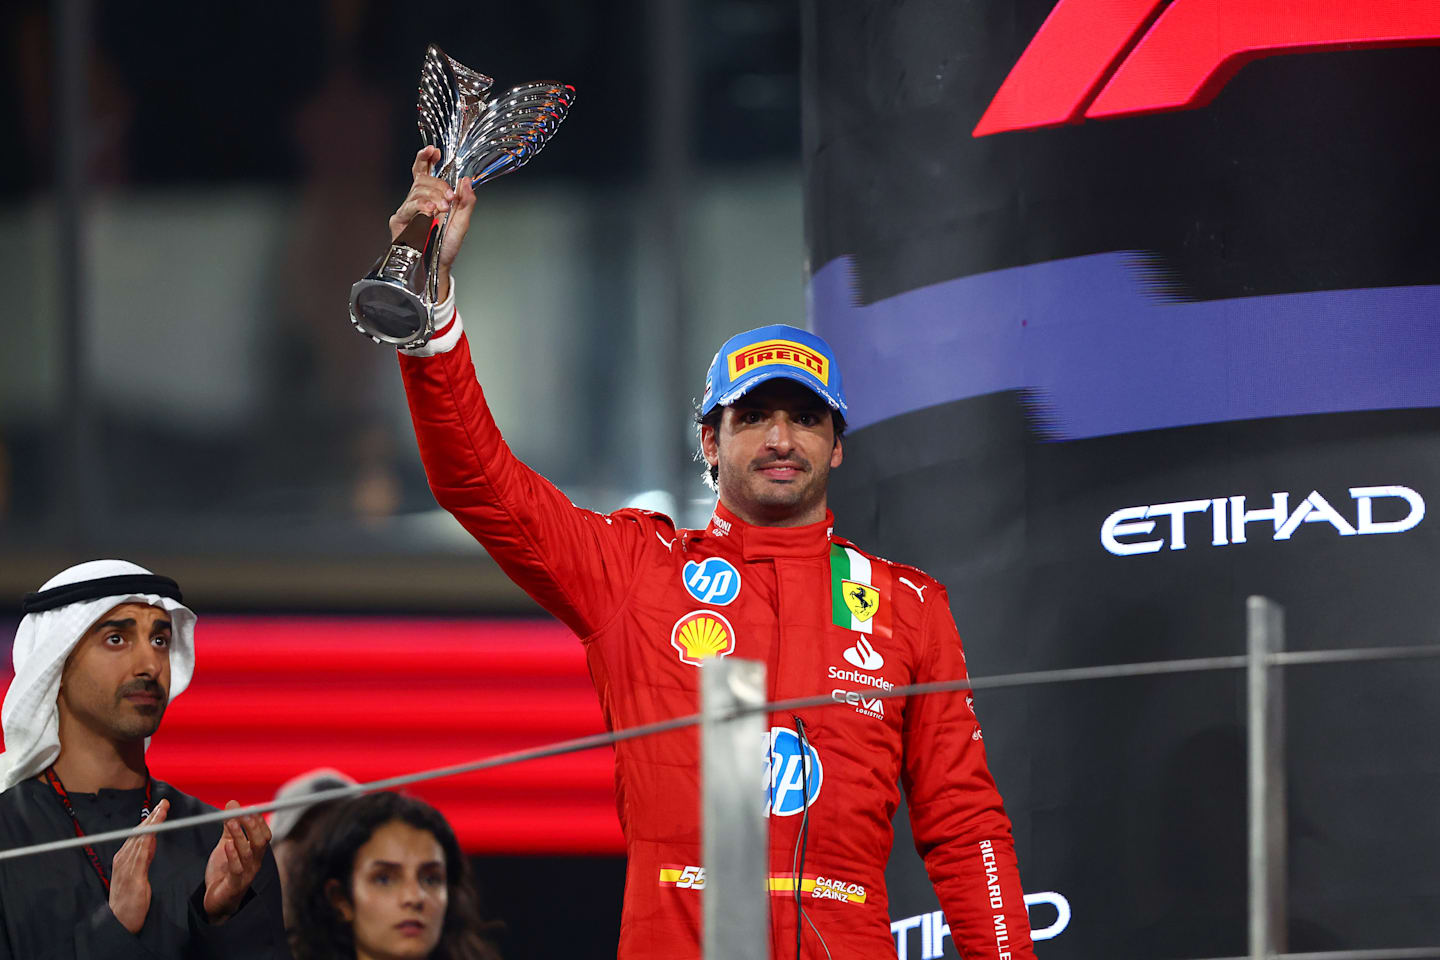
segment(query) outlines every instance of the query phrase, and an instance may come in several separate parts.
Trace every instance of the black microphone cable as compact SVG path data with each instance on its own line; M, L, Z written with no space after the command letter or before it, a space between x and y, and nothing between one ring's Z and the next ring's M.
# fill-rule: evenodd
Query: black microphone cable
M796 960L801 960L803 925L808 923L820 941L828 960L832 958L823 937L805 912L803 906L803 870L808 838L808 813L809 801L808 778L808 761L810 749L803 721L798 715L792 714L799 742L799 758L802 782L802 819L794 853L792 853L792 874L797 914Z

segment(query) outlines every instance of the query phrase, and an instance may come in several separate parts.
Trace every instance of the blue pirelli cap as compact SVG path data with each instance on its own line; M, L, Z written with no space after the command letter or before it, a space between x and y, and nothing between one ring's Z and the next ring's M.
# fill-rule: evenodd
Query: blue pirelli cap
M754 329L732 337L723 344L713 359L707 376L701 406L701 416L706 415L717 406L728 406L760 383L775 378L791 379L805 385L827 402L830 407L844 415L847 409L841 376L832 349L821 337L791 325L775 324Z

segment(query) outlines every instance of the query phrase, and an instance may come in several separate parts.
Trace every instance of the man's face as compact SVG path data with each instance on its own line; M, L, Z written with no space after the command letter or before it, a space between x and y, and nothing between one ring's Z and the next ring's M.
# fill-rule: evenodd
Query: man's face
M702 427L702 451L708 463L719 468L717 480L721 502L745 520L770 525L798 525L823 520L829 471L842 462L842 445L836 441L830 407L814 393L791 379L776 379L763 383L723 411L718 429Z
M161 608L139 603L126 603L111 609L86 631L68 658L62 672L59 699L60 710L89 729L112 740L135 740L152 735L159 725L168 700L170 681L169 657L172 625L168 612Z

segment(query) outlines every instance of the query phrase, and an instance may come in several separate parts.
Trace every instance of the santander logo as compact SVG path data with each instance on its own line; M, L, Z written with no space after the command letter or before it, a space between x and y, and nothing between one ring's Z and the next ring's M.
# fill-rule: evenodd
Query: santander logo
M855 646L846 649L843 653L844 659L854 666L864 670L871 671L880 669L884 664L884 658L873 646L868 638L862 636L857 639Z
M1207 105L1247 62L1275 55L1434 44L1440 41L1440 4L1402 0L1168 0L1100 0L1059 0L1010 72L973 131L973 136L1122 116L1198 108Z

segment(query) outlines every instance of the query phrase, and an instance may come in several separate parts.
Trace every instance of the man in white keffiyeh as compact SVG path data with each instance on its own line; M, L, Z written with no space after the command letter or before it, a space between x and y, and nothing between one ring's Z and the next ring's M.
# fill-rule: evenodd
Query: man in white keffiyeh
M13 648L14 678L6 694L1 715L6 750L0 757L0 792L43 772L60 754L59 698L63 668L83 635L109 611L124 604L141 604L167 612L170 623L168 642L168 687L154 706L135 704L134 720L144 726L153 718L152 733L169 700L181 694L190 682L194 666L194 629L197 616L177 598L180 593L142 567L124 560L95 560L73 566L47 581L33 597L49 593L53 599L71 601L26 614L17 631ZM99 590L111 591L105 596L81 597ZM166 596L153 592L162 588L176 596ZM70 595L60 594L61 588L70 588Z
M9 849L69 837L79 838L215 809L150 775L145 753L170 701L187 687L193 674L195 614L184 603L178 584L127 561L98 559L68 568L26 597L13 649L15 675L0 710L6 749L0 757L0 848ZM119 958L286 957L278 876L269 850L270 830L260 816L243 816L216 824L108 842L88 841L80 849L0 862L0 959L41 956L98 956Z

